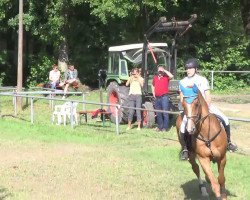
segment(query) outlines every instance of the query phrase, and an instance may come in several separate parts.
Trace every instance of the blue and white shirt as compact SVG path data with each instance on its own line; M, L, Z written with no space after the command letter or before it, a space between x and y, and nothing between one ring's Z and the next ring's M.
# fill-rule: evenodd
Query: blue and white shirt
M179 83L179 89L181 92L180 87L181 84L184 87L189 88L193 87L194 83L197 86L204 98L205 98L205 91L209 90L210 88L208 81L206 78L197 74L193 75L195 76L190 77L186 77L182 79Z

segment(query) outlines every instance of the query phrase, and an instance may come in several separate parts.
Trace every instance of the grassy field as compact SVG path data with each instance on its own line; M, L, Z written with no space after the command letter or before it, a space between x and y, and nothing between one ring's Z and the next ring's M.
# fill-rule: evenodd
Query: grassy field
M121 134L116 136L114 123L109 127L102 127L102 123L97 120L89 120L88 124L83 124L73 129L68 125L64 127L51 124L51 111L47 102L39 100L34 103L35 119L34 124L30 124L30 110L29 106L23 111L18 113L18 117L13 117L12 98L1 97L1 110L2 118L0 122L0 143L1 147L0 156L0 199L200 199L198 185L189 163L179 161L179 147L174 126L169 132L157 133L150 129L125 131L126 125L120 125ZM228 199L250 199L250 174L249 170L250 162L250 156L240 152L232 154L228 153L228 160L226 168L226 186L228 193ZM92 101L98 101L98 93L91 93L86 99ZM247 133L241 133L242 122L234 122L234 127L238 127L239 135ZM94 109L98 107L88 106L87 109ZM216 166L212 165L216 174ZM209 189L211 200L213 196ZM76 100L81 97L72 97Z

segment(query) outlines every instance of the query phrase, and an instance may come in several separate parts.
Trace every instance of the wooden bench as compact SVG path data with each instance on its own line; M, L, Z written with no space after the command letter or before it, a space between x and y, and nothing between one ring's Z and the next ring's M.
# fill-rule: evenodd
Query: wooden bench
M79 86L79 84L78 83L74 83L70 85L69 88L71 88L75 90L76 92L78 90ZM66 85L62 83L58 83L57 82L56 87L55 89L60 90L64 90L64 85ZM43 83L36 85L39 87L47 88L51 88L51 84L50 83L42 84Z
M109 126L111 126L111 123L110 118L112 113L107 111L99 111L98 113L97 110L95 111L91 110L93 111L89 110L84 110L86 111L80 111L78 112L79 116L79 124L81 124L81 118L84 117L85 119L85 123L87 123L87 116L88 114L92 114L92 115L96 112L97 112L97 115L96 117L100 116L99 117L101 118L103 125L104 128L105 124L107 115L109 119Z

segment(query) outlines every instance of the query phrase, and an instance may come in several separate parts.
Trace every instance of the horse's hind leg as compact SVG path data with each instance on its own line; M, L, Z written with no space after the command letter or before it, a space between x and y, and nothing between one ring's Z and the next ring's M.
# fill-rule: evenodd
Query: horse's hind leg
M205 158L199 157L199 161L202 167L205 174L209 179L210 180L212 189L217 199L221 199L220 186L220 185L214 175L211 168L210 164L210 160L209 158Z
M201 193L203 197L207 197L209 196L207 192L206 187L203 182L200 176L200 171L199 166L196 161L195 159L195 155L194 153L190 153L189 160L190 163L192 167L193 172L195 173L197 177L199 182L199 186Z
M217 162L218 166L218 170L219 174L218 177L218 181L220 185L221 189L221 194L222 200L226 200L227 198L227 196L225 186L225 181L224 170L226 163L226 153L225 155L222 159L221 161Z

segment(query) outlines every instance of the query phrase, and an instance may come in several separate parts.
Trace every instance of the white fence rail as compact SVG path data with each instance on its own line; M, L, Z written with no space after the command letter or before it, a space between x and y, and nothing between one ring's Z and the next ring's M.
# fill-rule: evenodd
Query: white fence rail
M101 103L95 102L86 101L83 93L83 99L82 101L78 100L62 99L60 98L54 98L51 96L47 97L31 96L28 94L39 94L39 91L35 92L22 92L18 93L14 92L4 92L0 93L0 96L11 96L15 99L13 100L14 104L14 113L16 117L17 115L17 106L16 101L17 103L17 97L22 97L30 99L30 119L31 123L34 123L34 100L37 99L44 99L50 101L54 101L71 102L71 110L73 110L73 103L75 102L83 104L84 111L85 109L85 105L88 104L92 105L109 106L115 107L116 131L117 134L119 134L119 128L118 115L119 109L123 108L127 108L127 109L131 108L136 109L143 111L154 112L159 112L173 114L178 114L181 112L177 112L158 110L149 110L141 108L137 108L124 106L121 106L118 104ZM73 118L73 114L71 111L70 123L72 128L74 128ZM0 116L2 115L1 112L1 98L0 101ZM45 94L43 90L41 93L41 94ZM49 92L48 92L46 93L51 93ZM50 106L51 108L51 103Z
M117 104L109 104L92 102L88 102L84 100L80 101L78 100L63 99L59 98L48 97L30 96L26 94L25 93L25 92L18 93L4 92L2 93L0 93L0 96L13 96L11 97L15 98L14 105L14 112L16 117L17 115L17 107L16 102L17 97L22 97L27 98L31 100L30 107L30 119L31 123L34 123L34 100L37 99L42 99L50 101L54 101L54 100L58 101L67 102L71 102L71 110L73 110L73 103L75 102L84 104L83 105L84 110L85 108L85 104L99 105L106 106L113 106L116 108L116 112L117 116L118 116L118 109L121 107ZM70 121L71 127L74 128L73 118L73 114L71 111ZM118 135L119 133L119 127L118 118L119 117L117 117L116 122L116 131ZM0 103L0 116L2 115L1 112L1 100ZM84 99L84 97L82 98Z
M223 73L227 74L234 73L249 74L249 80L250 78L250 71L223 71L211 70L205 71L205 70L203 71L199 70L201 71L197 71L201 74L206 73L210 73L210 78L208 79L212 81L210 83L212 91L214 88L214 83L216 80L216 74L223 74ZM180 70L182 71L178 71L184 73L186 72L184 70Z
M177 115L181 112L177 112L158 110L154 110L156 109L150 110L141 108L137 108L124 106L120 106L119 104L115 104L103 103L86 101L84 93L80 92L83 95L82 100L83 101L77 100L63 99L59 98L55 98L51 95L48 96L50 97L30 96L32 94L56 94L56 92L46 91L48 92L42 91L38 91L36 92L22 92L18 93L14 92L4 92L0 93L0 96L12 96L13 100L14 112L15 116L17 116L17 106L16 101L17 103L17 97L23 97L27 99L30 99L30 119L31 123L34 123L34 100L37 99L43 99L47 100L52 103L49 103L50 107L53 108L54 102L53 104L54 101L71 102L71 110L73 110L73 104L74 102L81 103L83 106L83 110L87 109L86 108L85 105L87 104L105 106L110 106L115 107L116 125L116 133L119 134L119 128L118 115L119 109L124 108L128 109L131 108L149 112L158 112L167 113L175 115ZM250 122L250 119L242 118L237 118L229 117L230 120L248 122ZM71 127L74 128L73 115L72 111L71 113L70 122L71 123ZM1 98L0 100L0 117L1 115ZM76 92L69 92L71 94Z
M249 74L250 77L250 71L212 71L214 70L208 72L212 73L211 74L211 88L213 91L214 85L215 76L214 78L215 75L213 74L218 73L244 73L242 74L246 73L244 74Z

